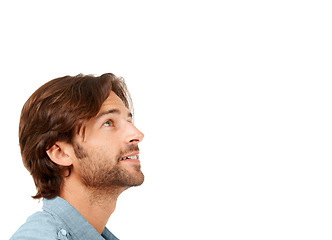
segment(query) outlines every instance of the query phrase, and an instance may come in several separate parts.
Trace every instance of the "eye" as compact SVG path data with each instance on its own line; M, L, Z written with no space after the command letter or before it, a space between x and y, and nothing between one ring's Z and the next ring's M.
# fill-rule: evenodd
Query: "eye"
M132 118L128 118L127 121L131 123L133 123L133 119Z
M108 120L102 125L109 127L114 127L114 122L112 120Z

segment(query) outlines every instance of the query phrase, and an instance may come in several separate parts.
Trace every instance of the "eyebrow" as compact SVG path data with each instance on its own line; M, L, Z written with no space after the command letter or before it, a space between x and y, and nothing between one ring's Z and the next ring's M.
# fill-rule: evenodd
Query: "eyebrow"
M122 112L118 109L110 109L105 111L104 111L100 113L95 117L98 119L99 119L104 116L110 114L115 114L120 115L121 113ZM132 118L133 116L131 112L128 112L128 118Z

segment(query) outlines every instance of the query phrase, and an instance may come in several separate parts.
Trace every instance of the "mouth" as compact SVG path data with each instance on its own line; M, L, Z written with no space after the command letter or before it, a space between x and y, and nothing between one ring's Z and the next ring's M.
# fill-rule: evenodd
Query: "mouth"
M129 154L125 156L120 158L119 161L123 161L130 162L140 163L139 158L139 153L133 153Z

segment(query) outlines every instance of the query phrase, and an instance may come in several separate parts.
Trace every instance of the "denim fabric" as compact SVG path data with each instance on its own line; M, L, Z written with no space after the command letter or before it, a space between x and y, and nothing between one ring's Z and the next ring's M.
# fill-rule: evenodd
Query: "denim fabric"
M22 225L10 239L11 240L83 240L119 240L105 227L101 235L95 230L79 212L66 201L59 197L43 200L43 211L35 213L27 219L26 223Z

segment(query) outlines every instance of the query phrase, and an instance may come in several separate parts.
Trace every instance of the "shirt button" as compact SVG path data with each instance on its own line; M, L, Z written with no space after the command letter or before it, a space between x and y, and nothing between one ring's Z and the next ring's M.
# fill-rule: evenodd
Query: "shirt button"
M63 236L66 236L67 233L65 229L61 229L60 232Z

